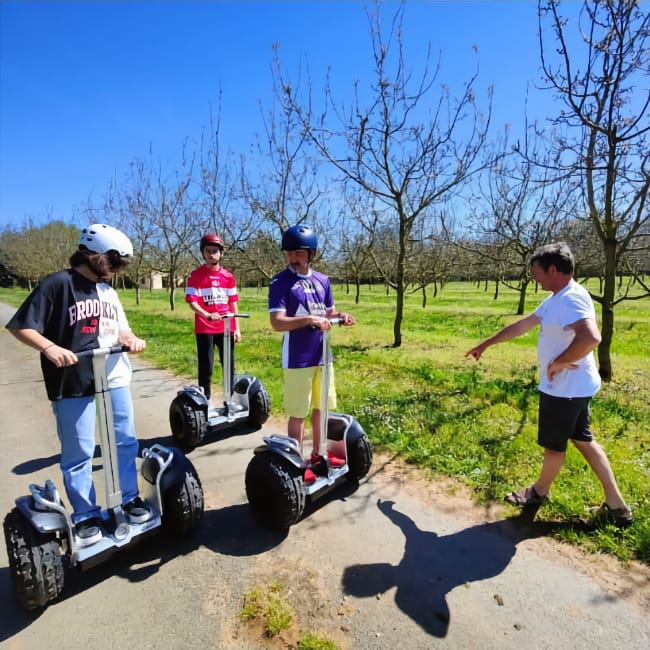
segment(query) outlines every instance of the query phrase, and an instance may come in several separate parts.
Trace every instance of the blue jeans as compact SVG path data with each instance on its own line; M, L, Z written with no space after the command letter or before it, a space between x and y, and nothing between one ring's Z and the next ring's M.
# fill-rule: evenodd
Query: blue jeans
M99 515L101 509L96 503L96 497L92 474L92 461L95 449L96 409L93 396L78 398L67 398L51 402L56 420L58 437L61 443L61 468L65 489L73 511L72 518L74 523ZM133 407L129 387L110 389L113 413L122 503L126 504L138 496L138 483L135 459L138 452L138 444L135 434Z

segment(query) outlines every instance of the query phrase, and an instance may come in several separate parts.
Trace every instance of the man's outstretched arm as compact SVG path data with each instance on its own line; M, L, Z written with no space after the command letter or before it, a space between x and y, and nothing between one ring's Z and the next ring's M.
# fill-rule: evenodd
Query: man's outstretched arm
M539 318L534 313L505 327L492 336L486 339L468 351L465 356L470 356L477 360L479 360L484 352L487 348L502 342L507 341L520 336L526 333L541 322Z

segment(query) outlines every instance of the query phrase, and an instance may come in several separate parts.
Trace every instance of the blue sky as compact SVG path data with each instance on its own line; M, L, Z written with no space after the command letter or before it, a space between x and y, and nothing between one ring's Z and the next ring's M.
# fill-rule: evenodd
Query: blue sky
M150 146L157 157L172 167L178 162L184 138L198 138L209 122L210 106L217 108L221 91L221 147L244 153L261 129L259 101L270 105L272 48L277 42L285 71L297 70L301 57L308 60L314 87L320 90L327 66L342 93L351 88L353 79L370 79L372 55L365 3L353 1L319 2L236 1L166 2L22 2L0 1L0 229L10 224L21 225L28 216L39 222L48 217L74 221L89 200L99 204L112 177L122 178L132 158L147 158ZM523 123L525 95L530 90L529 114L545 116L552 105L552 95L533 90L540 76L535 1L418 1L407 2L403 30L409 64L417 69L429 42L443 60L439 80L459 92L473 71L478 47L479 90L494 84L494 126L499 129L508 121L516 130ZM391 16L399 4L388 1L382 10Z

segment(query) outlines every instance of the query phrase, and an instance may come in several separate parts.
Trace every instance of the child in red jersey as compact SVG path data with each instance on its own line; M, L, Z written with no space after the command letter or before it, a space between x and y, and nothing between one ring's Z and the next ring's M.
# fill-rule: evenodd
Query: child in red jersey
M185 294L186 301L195 313L195 333L197 344L198 372L198 383L204 391L206 398L211 399L211 379L214 362L214 348L217 347L223 371L224 341L224 315L237 312L238 296L234 274L221 266L221 261L225 247L223 239L217 234L206 234L201 238L200 249L205 263L193 271L188 278ZM234 385L235 364L234 343L241 341L238 319L232 318L230 322L231 339L231 386Z

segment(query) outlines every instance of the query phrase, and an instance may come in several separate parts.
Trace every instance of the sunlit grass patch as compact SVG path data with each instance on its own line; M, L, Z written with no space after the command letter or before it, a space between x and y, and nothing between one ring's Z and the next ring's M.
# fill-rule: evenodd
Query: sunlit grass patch
M268 585L255 587L246 592L240 617L242 621L260 625L264 631L264 636L270 639L278 637L283 644L287 640L279 636L282 632L290 631L292 636L300 636L296 646L292 642L289 647L295 647L305 650L337 650L338 647L334 641L327 637L310 631L299 635L296 630L297 624L295 611L288 601L288 596L285 585L278 580Z
M479 501L501 500L507 492L533 483L539 471L543 451L537 444L537 412L538 406L536 349L537 331L488 349L479 362L464 356L471 347L503 326L516 320L517 294L502 287L498 301L493 299L493 286L454 282L446 284L434 299L431 291L424 309L420 292L406 296L401 346L393 348L394 293L386 293L383 287L363 287L359 304L340 286L334 287L336 307L354 314L358 322L354 328L335 328L332 334L339 411L356 416L376 449L390 451L437 474L451 477L471 488ZM628 530L615 532L602 527L588 534L583 531L557 533L586 548L650 562L650 405L650 299L617 304L612 357L614 376L592 400L593 432L607 452L623 494L633 508L635 522ZM148 340L144 359L195 382L196 353L192 314L177 290L176 310L171 311L167 292L142 292L140 305L136 305L134 291L119 291L133 330ZM236 370L260 377L271 397L273 414L282 418L281 334L271 331L264 290L242 289L239 308L251 315L240 323L243 337L236 349ZM578 451L569 446L566 464L553 486L553 500L537 513L539 518L564 521L574 517L589 518L589 510L603 501L600 484ZM0 300L18 305L28 292L0 290ZM546 293L529 291L526 314L541 302ZM216 367L213 382L221 382L220 369Z
M314 633L310 633L301 638L298 644L298 650L338 650L337 644L332 640Z
M284 585L279 582L275 582L266 589L255 588L246 593L241 618L246 621L261 619L264 625L266 636L273 637L282 631L290 628L294 621L294 611L284 598Z

